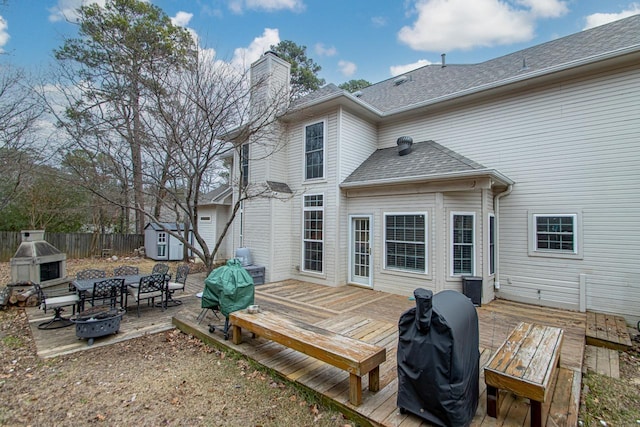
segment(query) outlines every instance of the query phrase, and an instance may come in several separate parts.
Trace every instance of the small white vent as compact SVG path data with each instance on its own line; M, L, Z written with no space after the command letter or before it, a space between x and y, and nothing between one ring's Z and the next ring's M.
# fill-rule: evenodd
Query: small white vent
M402 75L394 80L394 85L400 85L404 83L409 80L409 77L405 75Z
M356 97L361 97L363 93L361 93L363 92L359 90L357 91L352 94Z

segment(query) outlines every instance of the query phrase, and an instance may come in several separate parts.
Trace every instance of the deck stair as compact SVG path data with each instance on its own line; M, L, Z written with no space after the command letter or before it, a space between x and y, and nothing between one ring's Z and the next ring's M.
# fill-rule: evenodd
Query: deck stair
M626 323L623 317L608 314L591 312L588 311L586 318L586 344L589 345L624 351L629 349L632 345Z
M603 313L587 312L586 321L586 336L585 361L583 367L583 372L591 371L614 378L619 378L619 357L618 350L624 351L630 348L632 344L625 320L621 317Z

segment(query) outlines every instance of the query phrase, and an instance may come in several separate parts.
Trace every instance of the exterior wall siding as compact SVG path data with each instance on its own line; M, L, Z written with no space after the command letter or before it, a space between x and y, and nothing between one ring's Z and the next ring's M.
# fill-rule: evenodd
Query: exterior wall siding
M343 109L340 116L340 134L338 152L339 159L337 189L337 198L338 242L338 253L342 254L336 260L336 275L337 285L343 285L348 282L349 261L349 223L348 200L345 195L339 188L339 184L345 179L377 149L377 127L373 124L363 120L348 111Z
M604 74L592 75L542 88L535 88L501 97L490 102L470 104L455 111L446 111L381 126L379 140L380 146L389 146L396 135L411 135L416 142L431 139L490 168L495 168L516 182L512 193L500 201L500 288L498 296L521 301L573 309L587 309L620 314L637 320L640 303L640 269L637 262L640 257L640 221L640 155L638 151L640 136L640 72L635 68L625 68ZM582 228L577 235L583 246L581 259L530 256L529 214L574 212L580 215ZM581 291L586 295L584 303L579 302ZM581 277L587 289L580 289Z

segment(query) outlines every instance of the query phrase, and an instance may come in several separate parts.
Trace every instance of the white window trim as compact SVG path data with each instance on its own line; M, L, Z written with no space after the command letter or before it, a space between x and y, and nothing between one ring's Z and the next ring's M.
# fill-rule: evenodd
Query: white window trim
M539 211L529 211L528 214L528 255L532 256L552 258L575 259L583 259L582 242L582 212L561 210L557 211L551 211L541 210ZM536 217L552 217L554 216L565 217L572 217L574 221L574 251L538 249L537 244Z
M383 261L383 269L389 271L413 274L428 275L429 273L429 248L428 244L429 240L429 222L428 212L424 211L422 212L383 212L383 219L382 229L383 241L382 240L383 251L382 255ZM425 252L425 267L424 271L409 270L393 267L388 267L386 263L387 259L387 241L386 232L387 216L401 216L403 215L423 215L425 220L425 238L424 242Z
M300 271L307 274L318 275L324 275L325 269L324 269L326 261L325 243L326 223L325 209L326 199L324 193L311 193L302 195L302 216L301 251L301 258ZM321 210L323 213L323 218L322 239L318 241L322 242L322 271L310 270L305 270L305 220L304 215L306 210L314 210L312 211ZM305 207L305 198L310 196L322 196L323 204L321 208L314 207L310 208Z
M457 278L464 276L476 276L477 246L477 240L476 235L477 231L476 222L476 212L455 211L451 211L449 219L449 268L450 266L449 273L450 277ZM454 232L453 228L454 222L453 218L458 215L463 216L473 216L473 235L472 252L473 256L472 271L471 273L454 273L454 258L453 254L454 242Z
M306 182L322 182L326 180L327 151L327 118L322 118L322 119L311 121L304 124L302 130L302 151L303 161L302 159L303 167L303 180ZM306 176L306 171L307 167L306 162L306 127L317 124L322 122L323 126L323 168L321 177L311 178L308 179Z
M497 230L496 223L496 218L494 213L489 213L487 223L487 230L486 234L487 238L487 249L488 251L486 256L487 262L487 272L490 276L494 276L496 267L495 262L496 256L495 249L497 246L497 239L498 237L496 231ZM494 267L494 271L491 271L491 219L493 219L494 223Z

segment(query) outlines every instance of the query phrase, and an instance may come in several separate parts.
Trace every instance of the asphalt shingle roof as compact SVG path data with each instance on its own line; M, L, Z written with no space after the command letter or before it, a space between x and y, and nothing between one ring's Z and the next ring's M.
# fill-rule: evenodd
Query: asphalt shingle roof
M382 81L361 90L360 100L383 113L434 100L487 85L495 84L515 78L526 78L527 74L535 75L548 69L627 48L640 47L640 15L635 15L630 17L541 44L477 64L467 64L463 65L447 64L444 68L439 64L422 67L404 74L408 78L403 84L396 84L397 77ZM328 85L292 104L292 108L301 103L312 102L321 97L340 90L334 85Z
M344 184L367 183L374 181L400 180L415 177L441 176L445 174L451 174L474 171L487 170L484 166L465 157L433 141L413 143L410 154L402 156L398 155L398 147L378 149L351 174L343 182Z

